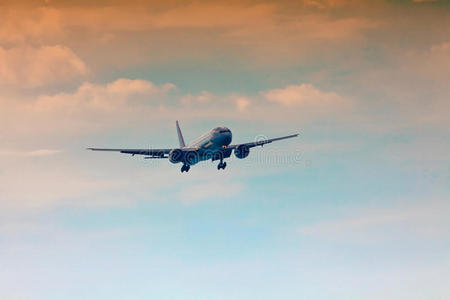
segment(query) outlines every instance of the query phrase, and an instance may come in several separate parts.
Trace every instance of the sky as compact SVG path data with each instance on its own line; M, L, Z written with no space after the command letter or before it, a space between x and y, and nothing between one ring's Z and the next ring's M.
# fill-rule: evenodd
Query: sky
M376 299L441 300L450 298L450 1L440 0L358 1L348 0L252 1L121 1L115 0L89 1L22 0L0 2L0 299L341 299ZM300 132L300 137L252 149L248 159L229 158L226 170L217 171L216 163L202 162L183 175L177 165L114 153L86 152L86 147L136 148L165 148L178 146L174 120L179 120L186 140L192 140L214 127L224 125L233 131L233 144Z

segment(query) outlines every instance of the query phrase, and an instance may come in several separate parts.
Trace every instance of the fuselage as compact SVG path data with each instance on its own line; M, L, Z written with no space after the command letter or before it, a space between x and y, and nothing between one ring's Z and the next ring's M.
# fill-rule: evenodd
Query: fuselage
M217 127L207 132L187 145L187 146L183 148L191 149L195 149L195 153L193 150L191 157L188 157L187 161L183 161L189 165L193 165L201 161L211 159L211 156L220 150L227 147L231 143L232 139L232 134L229 128L221 126L222 127Z

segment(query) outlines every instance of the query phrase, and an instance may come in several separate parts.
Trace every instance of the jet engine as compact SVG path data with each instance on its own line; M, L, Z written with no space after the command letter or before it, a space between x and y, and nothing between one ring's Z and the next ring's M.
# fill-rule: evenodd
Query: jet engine
M235 156L240 159L244 159L245 158L249 155L250 149L247 145L239 145L234 151Z
M187 151L184 153L185 161L188 165L193 165L199 162L199 156L197 152L195 151Z
M183 159L183 151L180 149L174 149L170 151L169 156L169 161L172 163L178 163L182 161Z

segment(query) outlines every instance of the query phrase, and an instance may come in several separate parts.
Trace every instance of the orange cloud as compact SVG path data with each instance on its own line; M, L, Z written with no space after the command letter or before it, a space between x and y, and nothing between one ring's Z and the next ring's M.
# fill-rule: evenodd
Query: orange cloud
M246 110L249 106L251 102L247 97L246 97L240 96L242 97L237 97L235 101L236 101L236 105L239 112L242 112Z
M40 150L26 151L3 151L5 150L0 151L0 156L5 156L24 157L36 157L49 156L59 154L63 151L60 150L50 149L38 149Z
M0 47L0 85L10 85L29 88L38 87L50 84L63 82L88 74L88 69L83 61L70 49L65 46L44 46L36 48L26 46L22 47L16 47L7 49Z
M198 27L206 28L223 27L238 27L249 24L260 24L268 21L272 18L276 10L276 6L272 4L243 5L223 4L206 4L194 3L189 5L172 8L162 13L153 16L154 26L160 28L164 28L177 27L181 28Z
M287 86L281 89L273 89L261 94L270 101L280 103L281 105L290 107L295 106L322 106L326 107L331 105L342 104L346 102L344 98L333 92L324 92L317 89L311 84L303 84L299 85L293 85Z
M66 111L79 112L96 110L99 111L115 111L123 109L126 106L133 106L133 104L145 104L143 100L150 101L155 101L160 98L165 96L171 90L175 88L175 85L168 83L161 86L157 86L151 82L144 80L134 80L122 78L105 85L100 85L88 83L83 84L73 93L62 93L51 96L41 96L35 104L33 104L33 108L42 111ZM152 104L152 102L147 102L147 104Z
M107 66L120 63L127 64L167 60L211 57L219 53L236 56L246 62L261 64L301 61L316 55L318 47L323 53L332 47L323 48L324 42L332 42L334 47L352 48L353 41L361 41L365 31L377 27L379 23L360 15L346 14L342 16L328 14L326 10L311 10L307 8L308 0L303 7L287 11L288 4L283 2L276 3L222 2L208 2L196 1L179 4L168 3L160 4L139 2L128 5L117 2L91 7L80 5L58 5L41 8L32 7L6 10L16 12L19 16L6 12L0 27L0 40L15 42L19 41L43 44L71 44L73 49L81 49L98 65L103 60ZM331 7L340 6L342 1L319 1L324 5ZM145 43L132 37L131 32L145 36ZM115 53L109 53L109 49L115 49Z
M40 42L45 40L61 38L63 35L63 20L61 10L55 8L43 7L31 8L33 7L16 7L7 5L5 6L0 6L0 13L2 17L0 19L0 44L11 44L24 43L29 41Z
M445 43L434 45L430 48L428 55L428 60L426 61L429 65L432 70L440 75L447 75L448 80L450 77L450 42L445 42Z
M346 5L353 4L357 4L358 0L303 0L303 5L306 7L310 7L320 9L333 8L340 7Z

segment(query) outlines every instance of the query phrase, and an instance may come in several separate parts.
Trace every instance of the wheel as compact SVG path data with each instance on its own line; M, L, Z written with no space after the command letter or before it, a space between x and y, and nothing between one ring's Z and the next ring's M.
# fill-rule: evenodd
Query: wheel
M218 164L217 168L218 170L223 169L225 169L226 165L226 162L222 162Z

